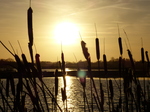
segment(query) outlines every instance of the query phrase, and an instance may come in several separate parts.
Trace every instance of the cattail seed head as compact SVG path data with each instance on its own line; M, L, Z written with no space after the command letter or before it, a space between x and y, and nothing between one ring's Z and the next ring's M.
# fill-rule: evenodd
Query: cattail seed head
M120 55L124 54L123 53L122 40L120 36L118 39L118 40L120 52Z
M105 53L103 56L104 65L104 69L106 73L107 71L107 61Z
M32 15L33 11L31 7L30 7L27 12L28 24L28 30L29 42L32 47L33 44L33 36L32 23Z
M87 50L86 43L83 41L81 41L81 45L84 56L86 59L87 61L90 57L90 54L88 52L88 48Z
M101 59L100 58L100 54L99 43L99 39L97 37L95 41L96 41L96 52L97 60Z
M149 63L149 59L148 52L147 50L145 53L148 64Z
M144 48L142 46L141 51L141 58L143 64L145 60L144 55Z
M129 49L126 51L128 51L128 55L131 63L132 68L135 69L135 66L132 55Z

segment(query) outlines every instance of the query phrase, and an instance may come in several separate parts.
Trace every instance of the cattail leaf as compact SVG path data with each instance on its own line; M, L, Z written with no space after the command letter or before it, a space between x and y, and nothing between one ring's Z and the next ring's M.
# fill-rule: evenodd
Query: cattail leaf
M96 41L96 52L97 60L101 59L100 58L100 52L99 43L99 39L97 37L95 41Z

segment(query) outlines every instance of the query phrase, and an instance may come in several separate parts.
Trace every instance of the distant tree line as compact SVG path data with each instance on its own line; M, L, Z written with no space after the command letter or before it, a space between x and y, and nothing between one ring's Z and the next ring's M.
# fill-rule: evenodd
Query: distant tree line
M8 71L15 70L16 67L17 69L17 65L15 61L16 60L14 60L10 58L6 59L0 59L0 71ZM87 62L85 61L79 60L81 61L75 62L66 62L66 68L79 68L86 69L87 67ZM54 69L59 68L59 67L61 63L57 62L43 61L41 61L41 65L42 69ZM107 60L107 65L108 69L118 69L119 67L119 59L117 58L112 57L108 62ZM146 61L144 65L141 61L135 61L135 63L136 69L141 70L145 68L146 66L147 68L147 64ZM122 63L123 67L126 68L130 68L131 66L130 60L128 59L124 59ZM98 63L96 62L92 62L91 66L95 69L98 68ZM100 61L100 67L101 69L105 68L103 66L103 61Z

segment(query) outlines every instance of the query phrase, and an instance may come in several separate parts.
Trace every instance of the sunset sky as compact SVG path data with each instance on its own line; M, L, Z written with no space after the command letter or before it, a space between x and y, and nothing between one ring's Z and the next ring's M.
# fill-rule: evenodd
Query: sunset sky
M81 35L82 39L86 42L88 50L91 56L91 60L94 62L96 61L95 44L96 33L94 24L96 24L97 30L97 34L100 41L101 55L100 61L104 52L105 53L108 61L112 58L110 57L119 58L118 35L118 29L117 24L119 24L120 32L120 36L122 37L123 47L123 57L128 59L127 50L129 47L127 39L123 31L123 28L126 32L130 43L133 56L134 60L141 60L141 56L140 51L142 45L141 39L142 37L144 50L150 52L150 0L71 0L67 1L61 0L32 0L31 6L33 10L33 29L34 43L42 61L50 61L54 62L61 59L61 45L58 41L55 36L56 33L62 35L61 33L55 30L57 26L65 22L68 22L76 26ZM10 41L14 48L16 53L21 57L21 51L17 42L18 39L24 52L28 58L28 61L31 61L29 57L28 42L29 42L27 28L27 11L29 7L29 0L0 0L0 40L13 52L10 46L9 41ZM77 33L77 35L79 38L73 43L69 45L62 44L62 49L64 53L65 57L65 61L69 61L74 62L76 61L74 55L75 55L78 61L80 60L84 61L85 59L83 55L80 43L81 39ZM0 59L14 58L1 44L0 44ZM71 32L71 28L67 28L68 33L70 37L68 40L70 43L75 34ZM65 26L58 31L65 30ZM33 45L34 55L36 52ZM126 47L125 40L127 44ZM106 47L104 51L104 46ZM105 39L105 46L104 44Z

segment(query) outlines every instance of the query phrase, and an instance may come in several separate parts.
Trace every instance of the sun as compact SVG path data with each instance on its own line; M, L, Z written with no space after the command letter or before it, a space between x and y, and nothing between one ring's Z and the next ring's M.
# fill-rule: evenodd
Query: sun
M54 30L54 38L56 42L60 44L61 42L63 45L67 45L76 44L79 38L80 38L79 35L79 29L76 24L69 22L64 22L57 24Z

